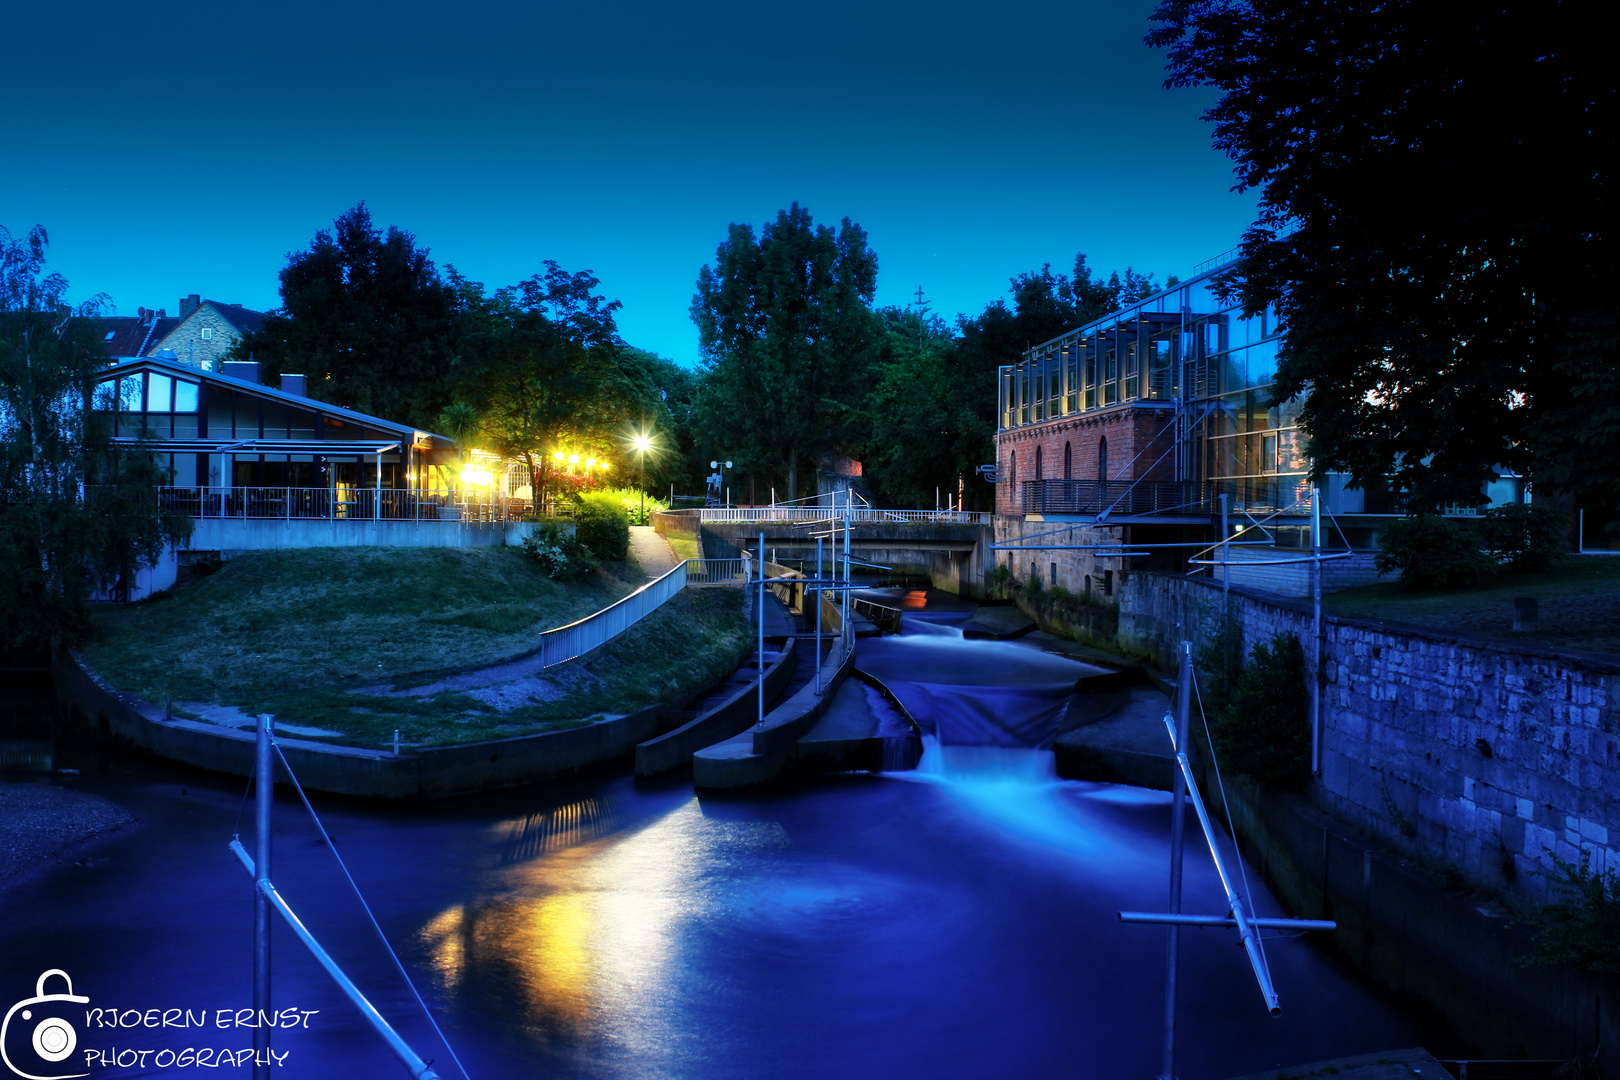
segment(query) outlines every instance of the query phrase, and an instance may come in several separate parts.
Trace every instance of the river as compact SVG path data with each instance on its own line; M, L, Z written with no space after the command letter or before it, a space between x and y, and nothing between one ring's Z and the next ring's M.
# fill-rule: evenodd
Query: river
M865 661L934 733L917 772L825 776L750 795L695 795L687 781L648 783L614 772L422 807L315 797L316 807L472 1078L647 1078L1151 1078L1159 1072L1166 931L1117 923L1118 909L1162 910L1167 887L1169 796L1136 788L1052 779L1049 753L1037 750L1082 666L1027 643L963 642L953 614L923 614L901 636L862 643ZM251 1005L251 889L226 843L253 832L241 782L76 743L57 733L54 765L81 771L53 781L105 796L139 814L142 824L81 860L13 888L0 903L0 1009L32 995L39 972L64 969L90 1010L118 1010L139 1027L78 1023L74 1066L90 1051L135 1065L87 1070L106 1077L215 1074L166 1063L185 1050L242 1050L253 1038L228 1011ZM1186 1080L1217 1080L1283 1064L1418 1044L1426 1036L1301 939L1277 938L1267 950L1285 1013L1271 1020L1230 931L1184 931L1178 1073ZM291 904L413 1046L447 1078L460 1075L417 1009L295 796L278 794L275 879ZM349 1079L406 1075L294 939L277 926L274 1006L299 1010L294 1027L274 1033L284 1076ZM1189 842L1187 910L1219 912L1223 899L1207 854ZM1256 907L1277 914L1273 900L1257 887Z

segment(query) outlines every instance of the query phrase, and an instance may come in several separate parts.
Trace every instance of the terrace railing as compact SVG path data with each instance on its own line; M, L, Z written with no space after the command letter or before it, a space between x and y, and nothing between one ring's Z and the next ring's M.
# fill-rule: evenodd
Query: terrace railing
M744 585L746 576L745 561L741 559L687 559L685 565L687 574L686 583L694 587Z
M1175 515L1180 516L1205 516L1218 512L1212 486L1208 484L1176 481L1080 480L1053 480L1024 481L1021 485L1021 505L1024 513L1098 514L1106 510L1113 516Z
M681 563L667 573L606 608L573 623L543 632L541 639L541 659L543 667L548 668L587 653L622 633L680 592L687 583L687 564Z
M848 512L844 507L836 508L796 505L772 507L720 507L670 512L696 514L701 522L810 522L834 519L841 521L847 516L856 523L910 522L945 524L991 525L994 515L986 512L944 511L885 509L861 507Z
M266 487L164 487L158 489L158 501L163 508L184 511L196 519L291 520L382 520L503 522L520 519L528 510L527 502L509 500L502 496L452 489L383 489L343 486L332 488Z

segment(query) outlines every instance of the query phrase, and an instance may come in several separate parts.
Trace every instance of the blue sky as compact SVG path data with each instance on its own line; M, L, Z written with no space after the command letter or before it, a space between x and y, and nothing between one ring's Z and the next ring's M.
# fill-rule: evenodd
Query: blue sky
M284 257L363 198L378 224L406 228L444 264L495 287L538 273L545 259L597 273L605 295L623 301L619 328L630 343L693 364L698 343L687 313L698 272L734 221L760 225L796 199L829 225L847 215L865 228L880 261L878 303L906 304L920 285L936 313L976 312L1006 291L1009 277L1047 262L1066 271L1078 250L1102 273L1130 265L1164 279L1237 244L1255 199L1233 193L1228 161L1209 147L1208 92L1162 89L1163 56L1141 45L1152 2L820 3L809 7L733 2L570 4L131 3L126 0L69 0L10 11L0 222L17 235L39 222L51 233L50 265L68 277L74 301L105 291L125 315L193 293L262 309L274 307Z

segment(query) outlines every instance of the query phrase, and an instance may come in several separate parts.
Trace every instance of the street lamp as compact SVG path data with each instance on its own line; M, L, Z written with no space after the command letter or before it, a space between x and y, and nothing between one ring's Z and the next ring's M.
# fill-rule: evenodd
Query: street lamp
M642 526L646 524L645 501L645 473L644 462L645 454L651 446L651 440L645 435L638 435L631 441L637 453L638 461L638 484L640 488L640 495L641 507L640 514Z

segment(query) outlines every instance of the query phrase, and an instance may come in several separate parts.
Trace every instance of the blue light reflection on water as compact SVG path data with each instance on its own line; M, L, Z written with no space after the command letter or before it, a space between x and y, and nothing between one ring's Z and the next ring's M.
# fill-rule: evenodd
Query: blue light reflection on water
M685 784L638 784L625 777L588 778L423 809L318 800L323 816L475 1077L628 1077L1147 1077L1157 1071L1165 934L1116 923L1115 911L1164 906L1168 798L1160 793L1053 779L1049 752L933 744L917 774L827 777L756 795L697 798ZM45 967L66 967L99 1005L224 1007L248 1004L251 909L246 877L224 851L242 793L239 785L146 762L84 776L81 785L138 810L146 827L105 850L104 862L64 870L13 892L0 910L0 979L25 993ZM1422 1037L1300 942L1278 943L1271 951L1285 1017L1266 1018L1247 968L1227 933L1184 933L1181 1076L1194 1080L1419 1042ZM295 804L279 802L277 881L314 930L419 1051L448 1065L376 946ZM277 1002L322 1010L310 1030L282 1036L301 1077L389 1076L398 1068L284 930L277 938ZM1000 643L950 643L945 632L907 669L900 641L892 672L975 689L967 659L979 648L995 662L979 672L1022 671L1057 695L1063 674L1035 649ZM1207 857L1189 844L1187 908L1219 911L1220 891ZM149 1032L85 1033L120 1046L177 1045ZM1000 719L1017 729L1020 718L1004 696Z

